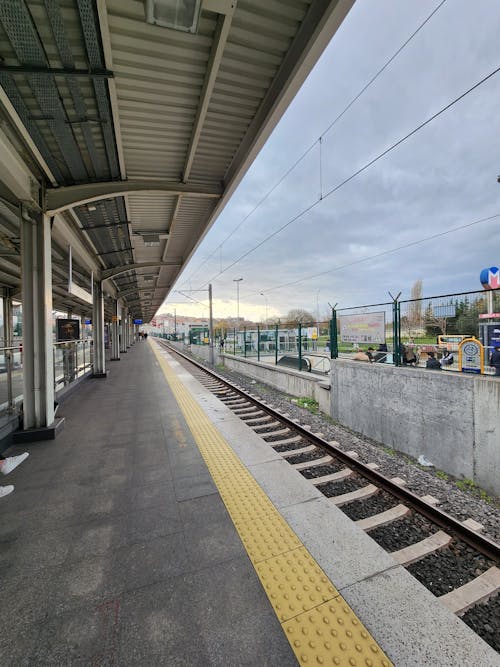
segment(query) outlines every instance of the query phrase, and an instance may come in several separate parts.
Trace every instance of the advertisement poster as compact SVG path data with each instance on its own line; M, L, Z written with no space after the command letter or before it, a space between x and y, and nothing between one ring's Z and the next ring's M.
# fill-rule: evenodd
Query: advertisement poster
M379 344L385 342L385 312L370 313L351 315L343 315L339 316L340 328L340 340L343 342L369 344Z
M56 319L56 338L57 342L71 341L80 339L80 324L79 320L75 319Z

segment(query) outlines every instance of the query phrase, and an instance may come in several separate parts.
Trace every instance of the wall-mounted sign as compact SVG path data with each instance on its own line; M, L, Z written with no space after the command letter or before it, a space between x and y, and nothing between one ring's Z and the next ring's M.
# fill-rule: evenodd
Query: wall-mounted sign
M91 291L89 292L74 283L72 279L72 248L70 244L68 247L68 293L87 303L92 304L93 302L93 274L91 274L90 281L90 287Z
M90 325L92 324L92 320L90 319L85 319L84 322L85 325Z
M480 281L484 289L489 290L493 289L500 288L500 271L498 267L490 267L482 270L480 274Z
M141 319L134 319L134 324L139 325L143 324L143 320Z
M496 319L500 318L500 313L482 313L484 314L479 314L479 319Z
M480 341L472 337L464 339L459 345L459 358L458 363L460 372L475 373L479 374L484 372L484 347Z
M385 342L385 312L370 313L351 315L345 315L339 316L340 328L340 337L342 342L379 344Z
M79 320L73 319L56 319L56 338L57 342L72 341L80 339L80 324Z

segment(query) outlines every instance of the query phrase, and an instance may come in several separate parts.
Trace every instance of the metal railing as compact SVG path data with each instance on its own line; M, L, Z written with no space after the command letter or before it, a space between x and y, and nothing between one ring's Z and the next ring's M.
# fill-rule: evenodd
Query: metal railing
M56 393L68 385L92 370L93 362L93 339L87 339L53 344L54 389ZM16 411L23 398L23 350L22 343L7 347L0 347L0 415Z
M22 349L22 344L17 344L12 346L0 348L0 414L14 411L16 404L22 400L23 382Z
M53 352L54 374L54 388L56 392L87 373L92 370L93 362L93 343L92 339L86 339L64 342L54 343Z

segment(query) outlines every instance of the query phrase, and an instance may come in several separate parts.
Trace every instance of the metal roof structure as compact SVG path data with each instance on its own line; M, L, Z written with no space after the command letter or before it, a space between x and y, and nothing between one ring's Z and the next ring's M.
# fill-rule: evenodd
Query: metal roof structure
M106 280L134 315L148 322L160 307L183 267L236 188L268 136L351 7L355 0L202 0L195 34L147 22L148 11L161 14L167 5L177 6L177 14L195 0L0 0L0 126L8 149L9 143L23 158L31 176L43 183L42 207L53 217L53 249L54 305L84 308L65 290L68 238L74 250L75 279L84 285L92 269L95 277ZM0 180L0 283L16 290L20 284L15 198L6 178Z

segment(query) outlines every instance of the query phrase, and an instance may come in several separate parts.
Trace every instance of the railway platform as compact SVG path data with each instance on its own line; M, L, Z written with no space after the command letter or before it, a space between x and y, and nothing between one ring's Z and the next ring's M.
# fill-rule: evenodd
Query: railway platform
M8 453L30 452L29 457L8 479L16 491L0 501L0 577L0 664L5 665L276 665L314 664L337 665L500 665L499 656L481 640L255 434L154 341L137 342L119 362L112 362L107 380L86 380L59 407L66 427L57 439L14 447Z

